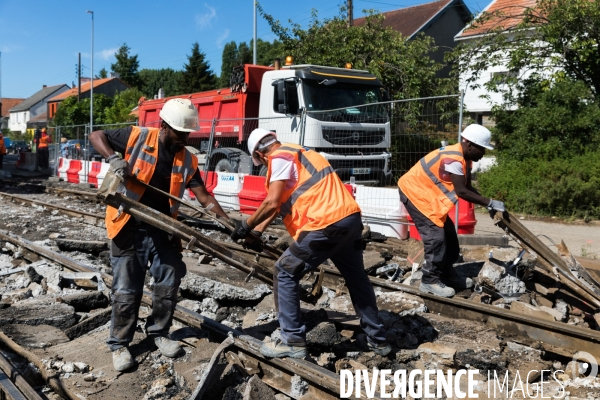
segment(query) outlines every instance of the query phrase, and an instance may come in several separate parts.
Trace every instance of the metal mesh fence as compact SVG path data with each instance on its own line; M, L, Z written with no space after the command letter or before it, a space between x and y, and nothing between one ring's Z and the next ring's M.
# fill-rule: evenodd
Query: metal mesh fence
M247 139L251 132L258 127L274 131L281 142L299 144L320 152L326 157L343 181L394 187L398 178L429 152L446 144L456 143L459 138L459 127L461 123L462 97L458 95L412 99L369 104L321 111L303 110L297 115L281 115L281 117L259 118L199 119L200 129L189 136L188 145L195 148L202 168L209 171L238 172L255 175L266 175L266 168L253 166L247 148ZM49 132L54 144L51 148L51 159L57 160L58 156L89 161L102 159L88 141L88 125L51 127ZM118 129L135 123L123 123L107 125L95 125L94 130ZM147 127L160 127L159 119L145 122ZM344 104L331 99L323 99L323 108L328 104Z

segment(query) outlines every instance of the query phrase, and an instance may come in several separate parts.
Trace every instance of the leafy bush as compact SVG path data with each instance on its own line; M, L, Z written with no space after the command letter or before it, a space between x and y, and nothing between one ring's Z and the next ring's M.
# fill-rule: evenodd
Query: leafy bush
M600 152L589 152L585 154L569 158L556 158L552 160L532 159L526 159L522 161L512 160L505 161L493 167L487 172L478 174L478 185L483 195L505 201L509 211L513 211L537 215L557 216L589 219L600 219L600 164L598 160L600 156Z
M518 109L513 111L507 106L494 108L494 116L496 123L494 137L500 160L524 160L528 158L551 160L557 158L568 158L582 154L587 151L595 151L600 149L600 108L589 89L583 82L568 79L555 82L550 88L545 82L532 82L525 84L518 101Z

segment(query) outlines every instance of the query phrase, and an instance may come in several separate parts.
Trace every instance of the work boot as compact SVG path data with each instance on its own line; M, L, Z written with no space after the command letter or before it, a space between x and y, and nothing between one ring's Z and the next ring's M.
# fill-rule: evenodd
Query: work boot
M154 338L154 342L157 347L161 353L163 355L171 358L175 358L181 350L181 347L178 342L170 339L164 336L158 336Z
M136 363L132 356L127 347L122 347L112 352L113 362L113 366L116 371L122 372L134 367Z
M303 358L307 356L307 351L305 346L290 346L285 344L280 340L276 340L271 342L263 344L260 349L261 354L266 357L273 358L281 358L285 357L298 358Z
M384 356L390 353L392 349L390 344L386 341L378 344L373 342L366 334L359 334L356 340L360 347L367 351L371 351L379 355Z
M454 274L450 274L446 275L442 275L440 278L443 283L457 290L462 290L469 289L473 287L473 281L470 277L465 277Z
M442 297L453 297L455 294L455 290L450 287L446 286L445 284L440 281L436 282L438 283L433 283L429 284L421 282L419 288L420 292L430 293Z

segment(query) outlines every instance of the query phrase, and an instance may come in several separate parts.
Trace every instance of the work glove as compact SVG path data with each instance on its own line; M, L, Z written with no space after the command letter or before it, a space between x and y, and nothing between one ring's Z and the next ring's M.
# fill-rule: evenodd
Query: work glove
M252 230L249 235L247 235L244 241L243 246L244 248L253 250L260 254L263 250L262 233L256 230Z
M128 163L125 159L121 159L118 155L114 154L107 158L110 165L110 169L113 174L123 183L125 177L127 173Z
M235 227L233 231L230 236L233 241L236 242L240 239L244 239L250 232L251 230L245 220L240 220L232 219L235 223Z
M490 201L487 207L490 212L490 216L493 218L497 210L503 213L506 211L504 203L501 201L490 199Z

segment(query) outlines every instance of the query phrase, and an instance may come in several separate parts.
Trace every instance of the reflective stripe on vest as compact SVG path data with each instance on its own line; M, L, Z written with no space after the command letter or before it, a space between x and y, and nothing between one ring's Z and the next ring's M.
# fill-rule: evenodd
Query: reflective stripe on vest
M452 151L441 151L433 158L428 162L425 161L425 157L420 160L420 164L425 172L434 184L455 204L459 200L454 190L449 190L439 179L435 173L430 168L437 163L443 155L456 155L461 157L464 155L460 152ZM465 173L466 176L466 170Z
M298 180L295 186L284 190L280 199L279 212L288 231L293 238L297 241L301 232L320 230L350 215L360 211L359 207L326 159L317 152L305 149L298 145L286 144L275 150L269 157L269 162L265 186L268 193L271 174L272 160L286 153L290 155L285 159L295 163L298 173Z

